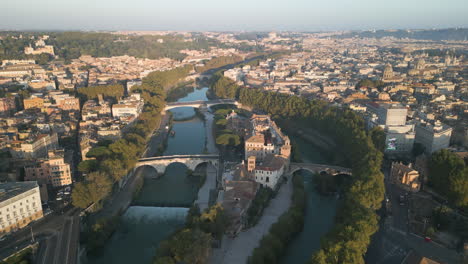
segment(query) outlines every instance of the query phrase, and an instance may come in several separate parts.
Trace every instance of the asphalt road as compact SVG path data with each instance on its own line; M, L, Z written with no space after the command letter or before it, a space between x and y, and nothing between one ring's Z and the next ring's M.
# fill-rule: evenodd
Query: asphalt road
M51 214L42 219L31 224L30 226L20 230L8 236L8 238L0 243L0 258L4 258L29 245L32 244L31 227L34 235L34 242L39 242L39 246L36 257L37 263L42 264L72 264L76 263L77 254L79 239L79 219L77 215L78 210L73 209L63 214Z
M386 180L385 184L386 190L386 194L390 201L391 207L391 214L387 216L382 209L379 215L381 217L379 230L372 236L372 240L365 257L366 263L379 264L388 264L401 263L407 254L413 251L419 254L430 258L441 263L454 264L461 263L460 255L455 251L441 246L433 242L427 242L421 237L415 235L408 232L408 203L406 198L403 205L400 205L399 196L407 193L396 186L391 184ZM386 179L388 179L388 171L385 172Z

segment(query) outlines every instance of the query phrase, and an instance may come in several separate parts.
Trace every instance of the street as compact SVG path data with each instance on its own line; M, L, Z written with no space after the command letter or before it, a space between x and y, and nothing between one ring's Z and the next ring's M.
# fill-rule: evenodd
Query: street
M407 193L397 186L389 182L389 170L384 170L385 180L386 195L389 200L391 211L388 215L382 212L379 214L380 218L380 228L372 237L371 243L365 257L366 263L387 264L401 263L408 253L414 251L422 256L428 257L436 261L443 263L461 263L461 259L456 251L443 247L433 242L426 242L423 237L420 237L409 232L408 225L408 202L405 196L404 204L400 205L400 195L404 195Z

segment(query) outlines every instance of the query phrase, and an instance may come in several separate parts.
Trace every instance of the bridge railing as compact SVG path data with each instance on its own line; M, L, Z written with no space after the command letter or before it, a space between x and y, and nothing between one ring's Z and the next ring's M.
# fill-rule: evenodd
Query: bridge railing
M151 157L139 159L140 162L146 161L159 160L173 159L190 158L201 158L214 159L218 159L220 155L216 154L201 154L199 155L175 155L163 156Z

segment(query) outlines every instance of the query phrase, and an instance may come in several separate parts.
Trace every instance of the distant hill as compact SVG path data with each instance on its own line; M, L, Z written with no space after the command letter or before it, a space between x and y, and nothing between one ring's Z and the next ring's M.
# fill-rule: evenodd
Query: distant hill
M461 28L457 29L454 28L450 29L442 29L420 30L386 30L366 31L362 31L348 32L341 35L335 35L336 38L348 38L352 37L369 38L396 37L394 38L407 38L421 40L431 40L435 41L448 40L468 40L468 28Z

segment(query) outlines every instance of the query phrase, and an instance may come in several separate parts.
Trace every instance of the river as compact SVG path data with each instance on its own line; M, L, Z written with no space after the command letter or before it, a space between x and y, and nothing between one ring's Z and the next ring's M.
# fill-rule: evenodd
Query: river
M198 178L187 176L187 169L184 164L175 163L168 166L164 175L157 179L146 179L142 189L134 201L134 205L128 208L122 217L120 225L106 245L101 255L89 258L89 264L103 264L150 263L160 242L179 228L183 226L188 208L193 202L197 195ZM311 174L306 171L300 171L304 177L304 183L307 194L307 203L305 217L305 223L303 231L297 235L289 246L281 262L285 264L294 263L306 263L312 253L319 249L321 237L329 231L333 224L337 201L334 197L323 197L316 192ZM172 129L175 133L174 137L169 137L164 155L183 154L198 154L203 152L205 148L206 137L205 124L195 113L194 109L184 107L170 110L173 115ZM299 138L290 137L300 146L299 151L304 162L327 163L324 157L315 146ZM208 100L206 96L207 88L197 89L177 101ZM151 167L141 167L139 173L151 177L157 172ZM150 145L150 153L154 153L158 146Z
M306 209L303 229L292 241L288 246L285 254L279 263L288 264L292 263L297 264L302 264L307 263L313 253L317 251L320 247L320 239L330 230L333 225L338 200L335 197L323 196L316 191L313 181L313 174L307 171L300 171L304 180L304 186L306 194ZM291 137L299 147L300 156L304 162L308 162L322 164L327 164L326 155L322 155L319 149L310 143L298 137Z
M158 244L179 228L183 226L188 209L197 196L199 177L187 175L187 168L184 164L174 163L167 167L165 174L157 179L150 179L158 173L151 167L145 166L138 169L136 173L142 173L145 177L143 187L133 203L122 216L119 227L114 233L99 256L92 256L88 258L90 264L105 264L150 263L155 254ZM206 134L204 121L196 115L193 108L182 107L170 110L174 119L171 130L176 134L168 138L167 147L162 155L187 154L199 154L204 151ZM206 93L208 88L197 89L177 101L207 100ZM158 146L150 145L150 153L155 153ZM176 121L181 119L185 121Z

